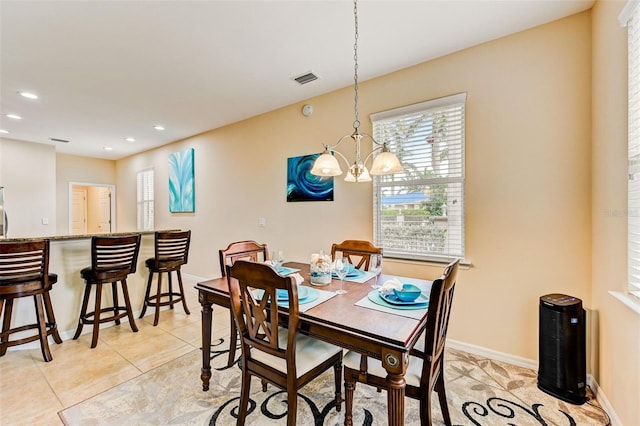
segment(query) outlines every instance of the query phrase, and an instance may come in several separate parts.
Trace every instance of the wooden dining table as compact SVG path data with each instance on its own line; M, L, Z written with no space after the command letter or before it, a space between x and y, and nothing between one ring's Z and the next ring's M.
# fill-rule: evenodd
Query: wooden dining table
M367 297L377 279L373 278L363 283L344 281L344 288L349 292L336 295L328 300L299 314L301 333L380 360L387 372L387 381L388 425L404 425L405 375L411 350L426 326L427 309L419 319L411 318L354 305L358 301ZM212 304L230 308L230 302L227 278L222 277L197 283L195 287L199 292L199 301L202 306L202 361L201 378L204 392L208 390L211 377L211 335L213 315ZM429 294L432 282L420 279L382 275L377 280L380 284L391 278L399 278L401 282L415 284ZM299 273L304 279L303 285L310 285L309 265L305 263L289 262L283 266L300 269ZM328 285L316 288L323 290L334 291L339 289L340 281L335 279ZM280 307L281 314L286 315L288 308Z

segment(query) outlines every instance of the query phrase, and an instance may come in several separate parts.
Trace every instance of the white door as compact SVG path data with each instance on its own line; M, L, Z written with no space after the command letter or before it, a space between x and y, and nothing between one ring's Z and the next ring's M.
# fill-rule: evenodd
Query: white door
M109 187L100 187L98 194L98 229L100 233L111 233L111 191Z
M78 189L74 188L72 194L73 194L72 201L72 228L71 233L74 235L82 235L87 233L87 191L84 189Z

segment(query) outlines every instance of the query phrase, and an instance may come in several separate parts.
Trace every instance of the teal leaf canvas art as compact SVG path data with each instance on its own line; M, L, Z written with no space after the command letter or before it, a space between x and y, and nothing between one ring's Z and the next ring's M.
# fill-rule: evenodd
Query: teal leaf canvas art
M194 149L190 148L179 152L173 153L169 155L169 207L171 213L186 212L195 212L195 202L194 159Z

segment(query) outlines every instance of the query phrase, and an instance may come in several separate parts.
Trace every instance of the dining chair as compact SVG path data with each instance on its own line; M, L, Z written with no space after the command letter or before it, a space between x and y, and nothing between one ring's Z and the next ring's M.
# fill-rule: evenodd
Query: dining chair
M446 425L452 425L446 398L444 375L444 350L450 312L456 281L459 260L453 260L445 269L442 275L434 281L431 289L426 324L423 349L419 347L423 344L420 339L411 352L408 368L405 375L406 384L405 395L420 401L420 425L432 425L431 412L431 397L433 389L437 392L444 421ZM380 389L388 390L386 379L387 373L380 360L370 358L355 352L348 352L344 358L345 394L345 425L352 425L353 401L356 382L370 385Z
M231 299L232 310L240 332L242 355L241 367L242 371L241 393L237 424L244 426L249 400L251 377L255 376L280 388L287 392L287 425L292 426L296 424L297 404L297 391L302 387L330 368L334 367L335 383L335 410L340 411L341 405L342 348L330 344L299 333L299 320L298 289L294 278L281 276L269 265L239 260L230 267L227 276ZM276 301L278 297L278 290L285 290L288 296L288 315L281 318Z
M146 259L145 264L149 270L149 275L142 309L139 319L144 317L148 306L155 307L155 312L153 325L158 326L160 306L169 306L172 310L175 303L182 302L183 308L186 314L190 314L186 302L181 273L181 266L187 263L190 241L191 231L156 231L154 235L154 257ZM156 294L150 295L154 273L158 273ZM168 287L166 292L162 292L162 277L165 272L168 278ZM173 291L172 272L175 272L178 280L178 291Z
M9 347L23 344L39 340L42 354L45 362L50 362L52 358L48 342L48 336L52 336L56 344L61 344L62 340L59 334L49 293L53 284L57 282L57 275L48 272L49 262L49 239L20 242L0 242L0 315L2 319L2 331L0 335L0 356L4 356ZM36 319L35 323L18 326L11 328L13 305L15 299L32 296L34 300ZM23 332L37 328L37 333L25 336ZM19 338L9 340L12 333L18 333Z
M140 234L119 236L93 236L91 240L91 266L81 269L81 276L85 281L85 287L83 300L77 328L72 340L78 339L85 323L93 325L93 332L91 348L96 348L98 341L100 324L107 322L115 321L116 325L120 325L121 318L126 317L133 332L138 331L133 314L130 301L126 279L129 274L135 273L137 266L137 261L141 238ZM101 307L102 295L102 285L111 283L112 306ZM87 312L91 289L95 287L95 309L91 312ZM117 283L120 282L124 299L124 305L119 305ZM106 317L100 317L105 313L111 313Z
M331 253L332 260L335 260L337 253L341 252L344 257L348 258L349 262L358 269L369 270L370 261L371 255L378 254L383 254L383 249L375 246L370 242L365 240L346 240L338 244L336 243L332 244Z
M241 259L250 260L256 262L269 260L269 253L267 244L261 244L251 240L231 242L225 249L219 250L219 260L221 272L221 276L225 277L227 272L226 270L227 266L231 266L236 260ZM229 312L230 318L230 337L228 363L228 368L234 363L236 354L237 342L237 329L231 308Z

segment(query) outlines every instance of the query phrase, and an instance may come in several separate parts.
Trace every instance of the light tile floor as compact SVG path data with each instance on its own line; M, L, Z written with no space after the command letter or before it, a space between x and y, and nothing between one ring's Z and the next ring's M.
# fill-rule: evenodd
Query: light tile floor
M50 363L44 362L39 347L23 350L18 346L0 358L0 425L62 425L57 412L83 401L200 347L201 343L201 310L194 281L184 278L184 286L190 315L186 315L180 303L176 304L173 310L162 309L158 326L153 326L154 309L147 309L147 315L142 319L135 318L139 331L133 334L127 322L100 330L99 342L96 348L90 349L92 326L85 326L81 337L77 340L65 340L60 346L51 341L50 346L53 359ZM226 337L229 332L229 315L226 309L214 306L213 334L217 337Z

